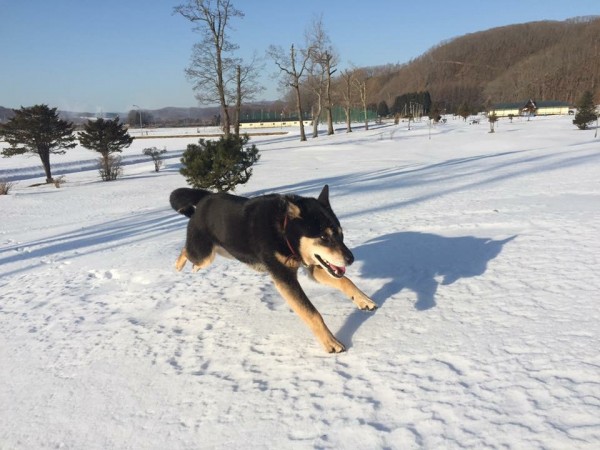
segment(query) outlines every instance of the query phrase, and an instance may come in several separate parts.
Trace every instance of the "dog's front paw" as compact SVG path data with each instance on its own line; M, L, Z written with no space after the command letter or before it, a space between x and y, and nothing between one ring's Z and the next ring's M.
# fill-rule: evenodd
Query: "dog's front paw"
M352 297L353 302L356 304L359 309L364 310L372 311L376 309L379 306L368 297L365 294L361 293Z
M344 345L332 336L322 343L325 349L328 353L340 353L345 351L346 349Z

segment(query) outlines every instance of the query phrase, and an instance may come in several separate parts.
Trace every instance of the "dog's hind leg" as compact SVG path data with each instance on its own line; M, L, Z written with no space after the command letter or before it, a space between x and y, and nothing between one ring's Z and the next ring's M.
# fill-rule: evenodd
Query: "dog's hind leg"
M193 264L192 271L196 272L201 269L206 267L212 263L216 255L216 250L214 245L211 240L206 238L203 234L194 229L188 229L188 234L185 247L182 250L176 262L176 270L181 271L188 260Z
M187 256L187 252L185 246L181 251L181 252L178 258L177 258L175 266L177 271L181 271L185 265L188 259Z
M195 272L206 267L212 263L216 255L214 248L206 257L199 259L191 259L185 247L184 247L181 252L179 257L177 258L175 266L177 271L181 271L185 265L188 260L192 262L193 266L191 271Z
M314 279L319 283L333 287L341 291L355 303L360 310L374 310L378 307L370 298L359 289L356 286L351 280L344 276L340 278L334 278L327 274L324 269L317 266L311 268L310 272Z
M192 271L195 272L199 271L199 270L209 266L213 261L215 259L216 253L214 247L209 254L205 257L193 263Z

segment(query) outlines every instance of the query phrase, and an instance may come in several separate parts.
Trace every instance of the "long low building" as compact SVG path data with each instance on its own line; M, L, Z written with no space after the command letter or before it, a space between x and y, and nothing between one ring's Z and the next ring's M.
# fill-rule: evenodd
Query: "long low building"
M244 129L251 128L271 128L282 127L299 126L299 120L289 119L282 121L274 121L252 122L240 122L240 128ZM304 120L304 126L309 126L312 124L312 120Z
M569 104L565 102L553 100L537 101L531 99L525 102L501 103L493 105L493 110L498 117L507 117L511 115L516 116L541 115L566 115L570 113L571 109Z

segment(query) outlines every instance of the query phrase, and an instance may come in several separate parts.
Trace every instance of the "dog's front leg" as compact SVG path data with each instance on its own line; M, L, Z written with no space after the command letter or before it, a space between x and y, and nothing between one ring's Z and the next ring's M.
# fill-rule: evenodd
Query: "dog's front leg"
M310 301L295 278L289 277L281 278L273 276L274 282L277 289L296 314L305 322L328 353L337 353L345 351L345 346L336 339L326 325L321 315Z
M319 283L333 287L341 291L355 303L360 310L374 310L377 308L377 304L375 303L365 294L349 279L345 276L338 278L334 278L327 274L325 270L317 266L310 267L310 272L314 279Z

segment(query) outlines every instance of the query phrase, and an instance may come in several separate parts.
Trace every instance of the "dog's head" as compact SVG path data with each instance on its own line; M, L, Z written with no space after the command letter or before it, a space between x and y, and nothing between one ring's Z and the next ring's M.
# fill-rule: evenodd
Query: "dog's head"
M329 275L335 278L340 278L344 276L346 267L353 263L354 257L343 241L343 231L338 220L331 207L329 200L329 187L325 185L318 198L288 197L288 217L290 225L287 233L292 246L297 249L298 254L304 264L322 267Z

